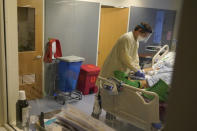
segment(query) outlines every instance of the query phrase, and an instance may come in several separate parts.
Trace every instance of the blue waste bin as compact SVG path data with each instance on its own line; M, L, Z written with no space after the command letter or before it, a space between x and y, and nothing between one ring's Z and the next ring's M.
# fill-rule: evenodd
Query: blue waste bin
M81 65L84 60L84 58L75 56L68 56L64 57L60 57L58 58L60 61L58 65L58 88L60 91L67 92L72 92L76 87L77 82L80 70Z

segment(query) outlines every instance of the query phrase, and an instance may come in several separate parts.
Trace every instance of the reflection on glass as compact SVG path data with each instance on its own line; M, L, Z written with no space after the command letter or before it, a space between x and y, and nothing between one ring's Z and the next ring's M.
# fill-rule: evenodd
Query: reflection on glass
M28 51L34 51L35 49L35 10L34 8L22 7L18 7L18 48L19 52Z

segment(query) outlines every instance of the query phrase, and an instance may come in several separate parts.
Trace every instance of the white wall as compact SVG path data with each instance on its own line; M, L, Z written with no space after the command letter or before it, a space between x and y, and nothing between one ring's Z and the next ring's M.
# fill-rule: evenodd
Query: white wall
M97 47L98 31L99 20L100 4L98 3L86 2L78 1L76 2L64 0L65 1L61 3L57 3L60 1L58 0L46 0L45 9L45 43L49 42L48 41L48 38L52 37L57 38L60 40L62 49L62 55L64 56L71 55L75 55L83 57L86 59L84 63L92 64L96 64L96 56L95 52L97 51Z
M100 4L98 3L87 2L77 1L76 2L65 0L61 2L60 0L46 0L45 3L45 45L48 41L48 38L57 38L60 40L61 44L62 54L63 56L74 55L79 56L85 58L85 60L82 64L92 64L96 65L97 55L98 31L100 7ZM50 74L55 74L56 72L56 68L57 68L55 63L46 63L45 66L45 89L46 93L52 95L53 90L52 90L55 83L56 76Z

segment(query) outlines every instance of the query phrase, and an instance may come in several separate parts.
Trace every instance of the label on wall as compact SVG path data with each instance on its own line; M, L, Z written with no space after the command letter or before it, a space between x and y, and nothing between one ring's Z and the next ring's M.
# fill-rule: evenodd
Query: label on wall
M156 18L154 35L153 42L158 44L161 43L162 35L163 26L164 18L164 11L157 11Z

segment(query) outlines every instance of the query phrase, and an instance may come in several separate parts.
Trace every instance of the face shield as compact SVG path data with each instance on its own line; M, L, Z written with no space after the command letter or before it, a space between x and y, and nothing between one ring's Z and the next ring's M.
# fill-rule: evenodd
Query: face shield
M147 43L147 42L151 36L152 34L152 30L147 29L146 27L140 24L139 26L140 26L142 30L139 32L145 33L145 36L143 36L143 40L141 40L142 42ZM142 36L141 37L142 39Z
M145 38L143 42L146 43L147 43L147 42L151 36L152 34L153 33L149 33Z
M147 43L147 42L151 36L153 34L151 33L147 33L146 36L141 36L141 34L138 38L138 41L141 42Z

